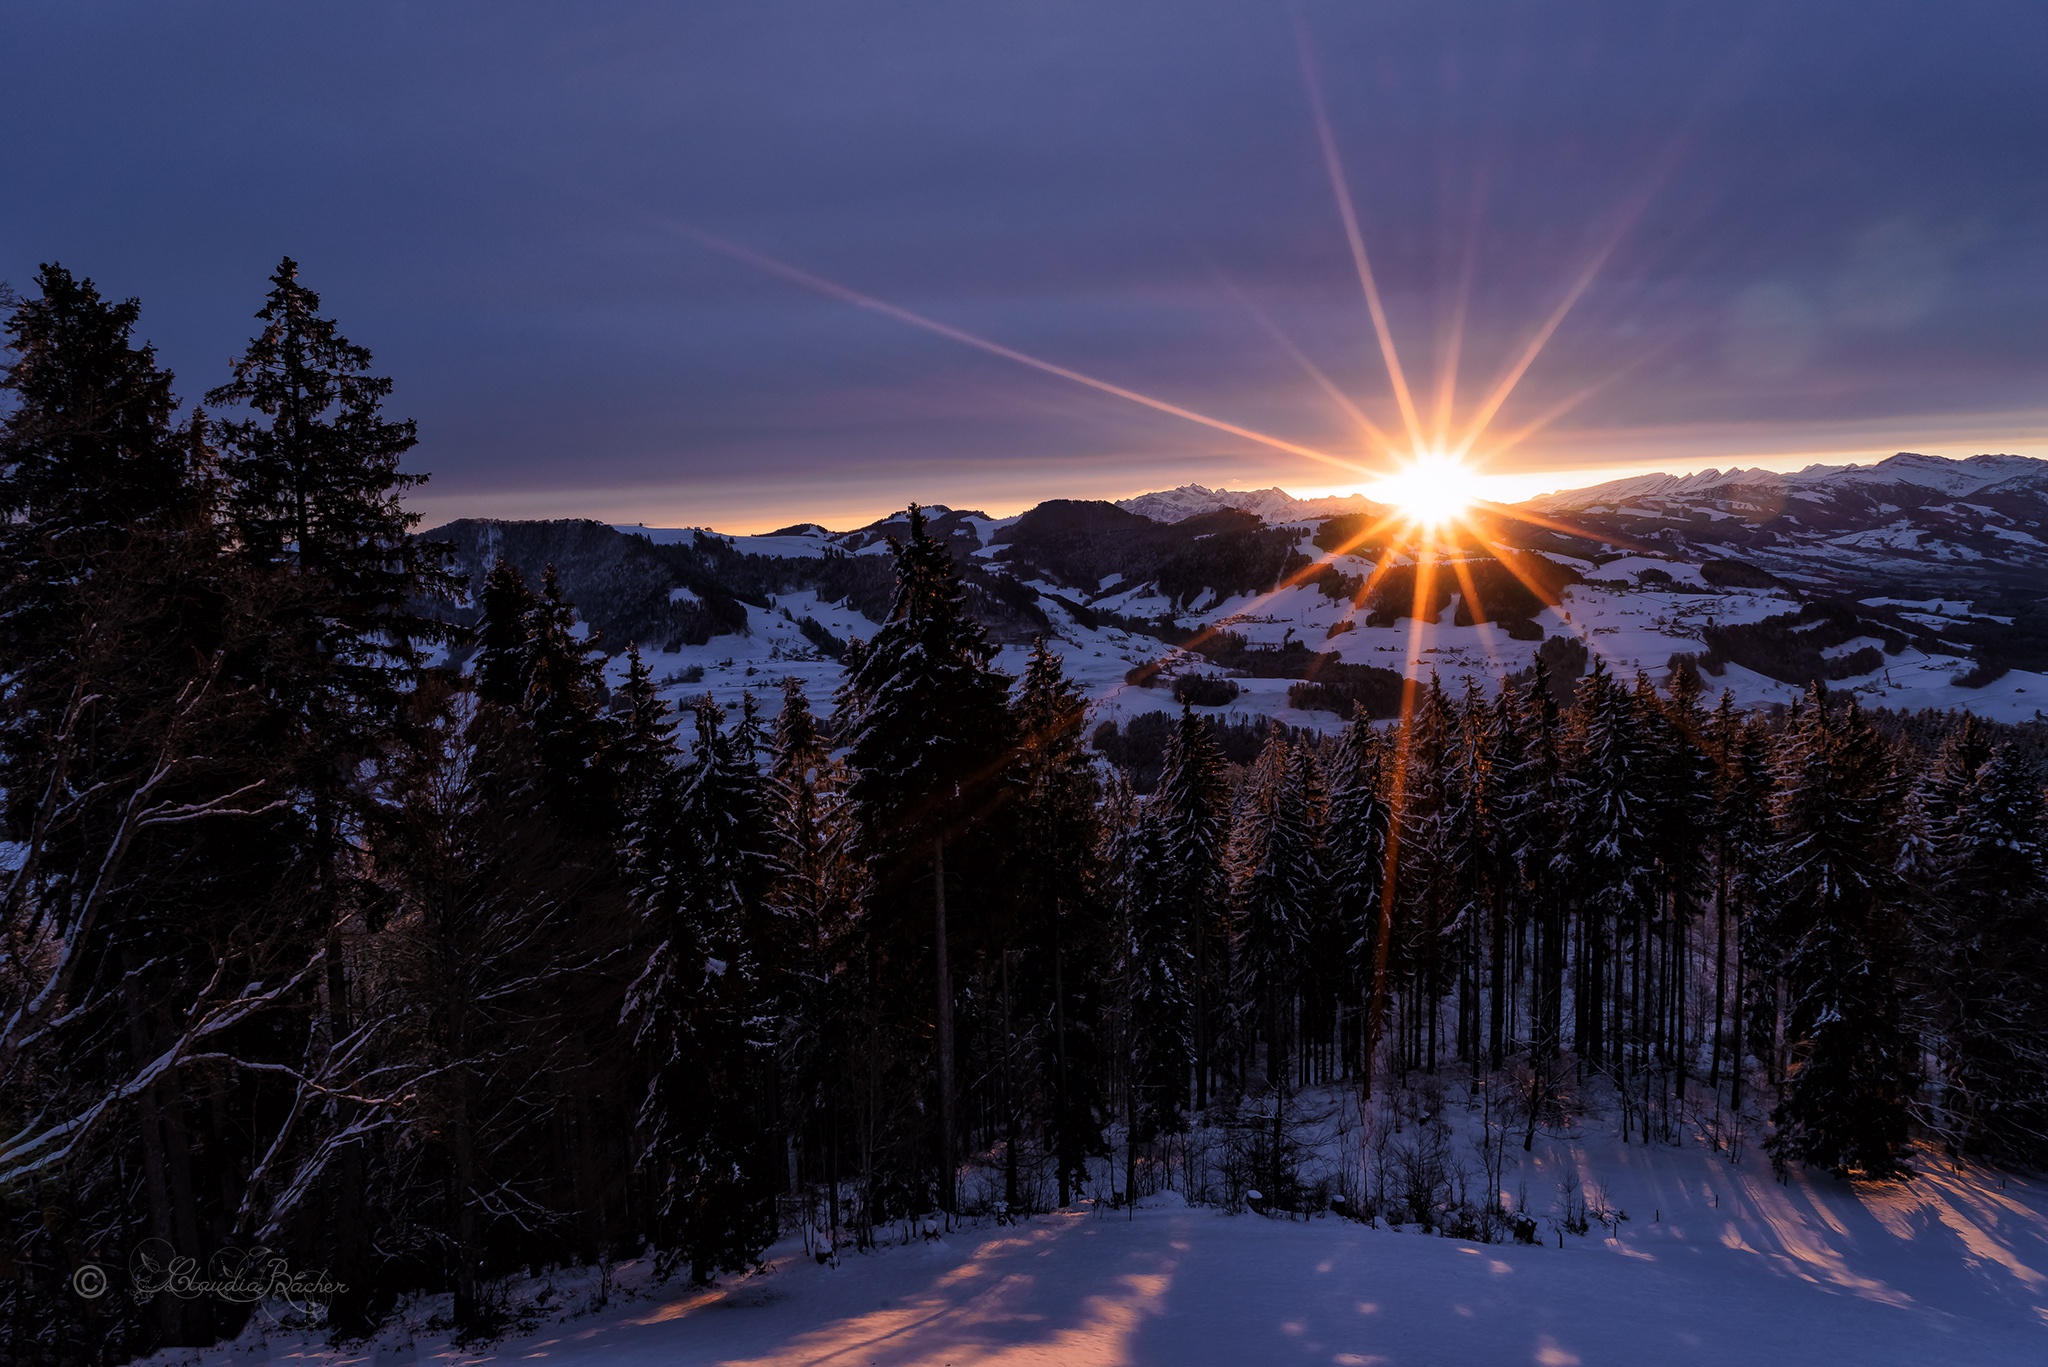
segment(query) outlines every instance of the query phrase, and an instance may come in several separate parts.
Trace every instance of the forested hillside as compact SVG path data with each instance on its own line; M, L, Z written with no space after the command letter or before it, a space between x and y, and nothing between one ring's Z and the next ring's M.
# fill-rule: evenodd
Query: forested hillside
M1918 1161L2048 1163L2048 899L2040 733L1961 717L1873 714L1812 678L1797 705L1747 712L1714 693L1708 660L1653 678L1544 641L1523 674L1485 685L1351 665L1300 643L1186 638L1213 667L1356 693L1330 733L1161 707L1103 731L1049 640L1006 673L990 619L1022 633L1040 602L1002 587L913 507L873 549L760 558L713 538L666 545L579 523L461 524L423 540L399 502L412 427L382 412L389 388L284 261L232 372L189 409L136 331L139 310L50 265L12 314L0 461L6 871L0 956L0 1359L99 1363L237 1332L247 1306L71 1292L81 1266L127 1268L140 1249L270 1245L339 1281L323 1333L361 1337L416 1292L448 1293L458 1342L489 1340L517 1322L504 1287L522 1272L644 1254L697 1282L751 1267L782 1231L812 1229L828 1259L906 1216L1002 1215L1064 1204L1103 1171L1122 1202L1197 1164L1216 1201L1283 1212L1329 1209L1334 1189L1302 1175L1291 1107L1312 1086L1372 1093L1453 1074L1488 1090L1498 1131L1525 1146L1607 1097L1626 1141L1661 1141L1707 1117L1759 1135L1773 1162L1884 1181ZM580 604L614 642L714 628L729 607L799 590L861 596L878 625L839 649L831 730L799 682L727 711L705 694L675 708L636 649L610 685ZM1500 1190L1438 1170L1417 1188L1353 1187L1343 1211L1486 1240L1525 1237ZM1297 538L1223 518L1213 531L1232 592L1286 566ZM1084 581L1059 514L1000 543ZM1185 546L1133 542L1124 568L1169 587Z

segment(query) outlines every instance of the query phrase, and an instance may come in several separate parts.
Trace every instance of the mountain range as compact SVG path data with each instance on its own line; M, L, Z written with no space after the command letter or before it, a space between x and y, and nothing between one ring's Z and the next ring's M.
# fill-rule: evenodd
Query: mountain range
M1360 497L1299 500L1277 488L1235 491L1189 485L1118 501L1051 500L1007 518L933 505L924 514L960 566L969 607L1016 667L1033 639L1051 640L1109 722L1190 703L1325 727L1358 704L1383 714L1396 706L1404 674L1486 686L1527 668L1539 653L1566 683L1596 654L1621 672L1691 670L1751 707L1792 700L1816 676L1881 706L1962 707L2007 719L2030 719L2048 700L2048 461L2001 454L1953 460L1904 452L1872 465L1642 476L1544 496L1520 505L1483 505L1439 540L1443 568L1419 568L1385 529L1386 510ZM639 643L674 694L710 692L728 703L798 676L828 709L846 639L870 635L889 610L891 540L907 532L906 513L845 532L800 522L761 536L571 521L461 520L423 534L454 545L457 566L472 582L501 554L536 579L547 564L609 649Z

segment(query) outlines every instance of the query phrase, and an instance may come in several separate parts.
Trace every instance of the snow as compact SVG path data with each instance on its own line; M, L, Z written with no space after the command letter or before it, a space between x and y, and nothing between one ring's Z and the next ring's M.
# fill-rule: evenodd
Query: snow
M1869 466L1812 465L1790 475L1761 469L1719 471L1712 469L1681 476L1653 473L1544 496L1531 504L1542 511L1597 510L1597 505L1614 505L1628 501L1700 495L1709 491L1733 492L1737 486L1781 497L1810 496L1814 491L1859 485L1911 484L1955 496L1971 494L2014 479L2048 475L2048 461L2021 456L1977 455L1959 461L1911 453L1900 453Z
M318 1367L539 1362L549 1367L762 1366L937 1367L941 1364L1336 1364L1533 1363L1551 1367L1660 1364L2005 1364L2048 1359L2048 1194L2038 1182L1981 1171L1953 1172L1922 1156L1920 1176L1900 1184L1853 1184L1796 1172L1781 1183L1752 1146L1737 1160L1692 1130L1676 1144L1622 1144L1605 1123L1587 1122L1570 1134L1541 1137L1528 1161L1505 1173L1504 1189L1540 1218L1536 1245L1474 1243L1325 1216L1293 1220L1189 1206L1168 1191L1131 1210L1086 1205L1008 1225L974 1224L929 1240L899 1226L879 1251L843 1253L839 1267L819 1265L794 1238L771 1250L768 1270L704 1289L653 1282L644 1263L622 1265L611 1305L590 1309L593 1278L575 1270L548 1278L567 1313L497 1343L457 1350L427 1324L447 1298L426 1300L373 1344L345 1352L287 1333L266 1342L253 1330L231 1349L159 1353L153 1367L263 1363ZM1626 1218L1583 1235L1559 1234L1553 1196L1568 1173Z
M1154 492L1118 501L1117 506L1159 522L1178 522L1205 513L1231 508L1252 512L1268 523L1283 523L1296 520L1324 518L1349 513L1369 513L1379 511L1379 506L1359 495L1302 500L1277 487L1245 491L1231 491L1190 484L1167 491Z

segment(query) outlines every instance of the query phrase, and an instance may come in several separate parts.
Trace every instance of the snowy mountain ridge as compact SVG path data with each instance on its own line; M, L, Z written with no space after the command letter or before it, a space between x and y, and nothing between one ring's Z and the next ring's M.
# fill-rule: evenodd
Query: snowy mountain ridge
M1746 707L1793 700L1814 676L1880 707L1959 707L2007 720L2028 720L2048 701L2048 462L2005 455L1957 461L1904 453L1873 465L1639 477L1533 501L1541 525L1489 506L1433 583L1433 599L1416 606L1417 571L1397 545L1353 545L1381 511L1365 499L1299 500L1278 489L1231 491L1188 485L1120 501L1052 500L1012 517L927 504L927 526L959 563L970 610L987 627L1014 673L1034 638L1051 641L1106 720L1178 707L1175 687L1193 675L1220 680L1197 691L1223 709L1325 728L1339 724L1355 698L1377 707L1402 674L1491 682L1527 667L1541 650L1554 668L1579 647L1625 673L1700 667L1712 692L1730 689ZM847 532L798 522L758 536L577 522L461 522L428 534L458 543L458 564L472 576L501 553L532 576L554 563L569 595L613 649L638 641L679 696L709 691L728 705L794 674L823 706L837 686L844 641L870 636L886 615L893 585L888 542L908 532L902 513ZM1533 598L1499 557L1545 581Z
M1206 513L1232 509L1254 513L1268 523L1282 523L1377 511L1379 506L1359 495L1303 500L1275 486L1257 490L1235 491L1208 488L1199 484L1186 484L1171 490L1148 493L1117 501L1116 506L1159 522L1173 523Z
M1955 459L1903 452L1871 465L1812 465L1791 473L1752 468L1710 469L1685 475L1649 474L1546 495L1529 501L1528 506L1544 512L1568 512L1599 504L1615 504L1642 498L1683 498L1739 487L1759 490L1810 491L1857 486L1907 484L1954 496L1968 495L2013 479L2048 479L2048 460L2014 455L1987 454Z

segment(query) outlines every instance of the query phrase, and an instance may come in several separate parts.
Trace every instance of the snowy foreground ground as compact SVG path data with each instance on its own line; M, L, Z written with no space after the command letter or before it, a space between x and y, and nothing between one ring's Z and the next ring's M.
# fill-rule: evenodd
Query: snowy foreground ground
M159 1365L323 1367L533 1362L559 1367L689 1364L954 1364L1546 1364L2007 1364L2048 1362L2048 1184L1933 1168L1910 1183L1875 1186L1795 1175L1782 1185L1759 1157L1735 1166L1704 1145L1626 1147L1599 1133L1545 1144L1506 1181L1509 1189L1549 1192L1574 1167L1585 1190L1628 1214L1615 1235L1560 1236L1545 1218L1541 1246L1483 1245L1326 1217L1296 1221L1188 1207L1168 1193L1131 1212L1086 1208L1009 1225L972 1227L819 1266L793 1244L775 1249L770 1270L706 1290L653 1282L643 1266L622 1266L609 1305L590 1309L593 1285L581 1272L553 1278L555 1315L488 1347L457 1350L432 1325L446 1298L412 1307L409 1324L351 1352L291 1333L250 1334L230 1348L160 1355Z

